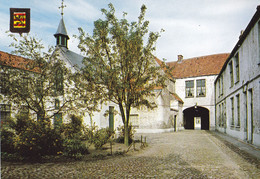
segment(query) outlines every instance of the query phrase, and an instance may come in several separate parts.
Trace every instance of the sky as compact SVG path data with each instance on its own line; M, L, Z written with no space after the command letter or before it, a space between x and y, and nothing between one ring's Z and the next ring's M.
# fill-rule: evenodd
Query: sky
M123 12L128 12L126 17L130 22L136 21L140 13L140 9L143 4L147 7L145 19L149 21L149 31L158 32L162 29L165 30L157 41L156 46L155 56L160 59L165 59L168 61L177 61L177 55L183 55L183 59L221 53L230 53L239 39L240 32L245 29L256 11L256 7L260 4L260 0L109 0L64 0L65 7L64 10L64 19L66 28L70 39L68 43L69 49L77 53L81 53L77 47L78 41L72 35L79 35L78 31L78 27L82 27L87 33L92 34L94 26L93 25L94 21L104 17L101 12L102 7L107 9L110 2L115 6L117 18L122 18ZM31 8L31 22L30 35L34 36L41 40L45 47L51 46L55 46L56 41L53 35L57 30L59 22L61 18L61 0L0 0L0 50L6 52L10 53L13 49L8 46L12 43L12 39L5 32L9 30L10 16L10 8Z

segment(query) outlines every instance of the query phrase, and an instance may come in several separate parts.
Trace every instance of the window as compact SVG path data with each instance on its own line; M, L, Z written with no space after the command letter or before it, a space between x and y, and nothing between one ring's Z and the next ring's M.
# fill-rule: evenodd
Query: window
M218 96L222 95L221 94L221 81L219 77L218 84Z
M205 79L201 79L203 80L198 80L196 81L197 89L196 88L197 95L198 97L202 97L206 96L206 90L205 83Z
M191 81L187 81L185 82L186 86L186 97L194 97L194 82L192 79Z
M222 124L221 126L222 122L222 115L221 104L219 104L219 125L221 128Z
M23 79L22 77L22 82L23 90L22 90L24 94L28 94L29 86L29 79L25 77Z
M258 52L259 54L258 57L259 55L258 61L258 65L260 65L260 20L258 23L258 50L259 48Z
M138 128L139 126L139 118L138 114L130 114L130 125L131 123L133 127Z
M55 109L59 109L60 107L60 103L59 99L55 99Z
M8 120L11 116L11 105L5 104L0 104L0 113L1 125L5 125Z
M60 39L58 41L58 45L61 45L61 37L60 35L58 39Z
M223 79L223 75L222 74L220 78L221 88L221 95L223 95L224 87Z
M22 105L20 109L20 113L25 116L29 116L29 109L27 105Z
M239 82L240 78L239 69L239 53L237 53L235 57L235 61L236 75L236 82Z
M223 81L223 76L222 74L219 78L218 83L218 92L219 96L223 95L223 84L224 86Z
M233 64L232 60L229 64L230 76L230 86L231 88L234 84L233 71Z
M55 128L61 125L62 123L62 113L56 113L54 116L54 126Z
M63 93L63 73L62 69L58 69L56 73L55 80L55 94L58 95L62 95Z
M0 76L0 93L3 93L1 94L7 95L8 93L8 88L7 87L9 79L9 75L5 73L1 73Z
M234 99L232 96L231 101L231 126L234 126Z
M37 94L36 92L38 98L43 98L43 92L44 94L43 87L43 79L39 78L40 79L36 79L36 90Z
M222 113L221 111L222 121L221 126L224 127L225 125L225 110L224 103L222 103Z
M240 96L239 93L236 97L237 101L237 122L236 126L240 128Z

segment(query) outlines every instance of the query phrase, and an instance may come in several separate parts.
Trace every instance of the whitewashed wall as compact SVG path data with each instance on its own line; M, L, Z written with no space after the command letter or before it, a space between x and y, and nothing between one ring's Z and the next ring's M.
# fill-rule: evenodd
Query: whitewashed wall
M221 75L223 76L223 93L224 94L220 95L219 90L220 80L218 79L215 86L216 92L216 107L217 127L219 131L224 132L228 134L241 140L247 141L256 145L260 146L260 79L260 25L258 21L253 27L243 42L238 49L231 58L230 58L226 67ZM238 52L239 56L239 68L240 78L238 81L236 78L235 61L235 57ZM233 62L234 86L231 87L230 80L230 71L228 63ZM240 126L237 125L238 118L237 99L238 94L240 97ZM225 119L227 124L224 126L219 125L221 112L226 113ZM231 98L235 99L234 100L234 125L231 125L232 117L231 102ZM251 109L250 105L251 97L251 90L252 92L253 104L252 117L251 114ZM227 104L223 111L219 106L224 103ZM251 125L251 120L253 120Z
M210 130L214 130L215 128L215 110L214 103L215 105L214 96L214 80L216 79L216 75L212 75L210 76L203 76L187 78L180 79L176 79L175 86L175 88L176 92L183 101L184 103L182 108L182 112L183 111L188 108L193 107L197 104L197 106L200 106L208 109L209 111L209 128ZM196 97L196 80L200 80L201 79L205 79L206 87L206 96L204 97ZM194 80L194 97L190 98L186 98L185 91L185 81L189 81L190 80ZM175 104L174 108L178 107Z

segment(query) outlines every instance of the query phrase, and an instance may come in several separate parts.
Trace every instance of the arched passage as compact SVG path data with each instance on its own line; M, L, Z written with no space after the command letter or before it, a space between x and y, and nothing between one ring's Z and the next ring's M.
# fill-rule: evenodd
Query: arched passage
M209 110L203 107L197 106L192 107L188 108L183 111L184 117L184 128L187 129L193 129L197 128L203 130L209 130Z

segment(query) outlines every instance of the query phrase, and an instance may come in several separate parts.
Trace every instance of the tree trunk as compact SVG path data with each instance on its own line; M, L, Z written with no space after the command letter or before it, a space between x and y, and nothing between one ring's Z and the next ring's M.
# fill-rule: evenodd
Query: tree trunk
M129 133L128 124L129 123L125 122L124 127L124 135L125 133L124 138L124 144L127 146L129 146Z
M127 105L126 110L126 118L124 126L126 127L124 127L125 129L124 144L127 146L129 146L129 125L130 111L130 105Z
M129 146L129 142L128 129L128 122L126 118L124 108L122 104L120 102L119 106L122 119L124 126L124 144L127 146Z

